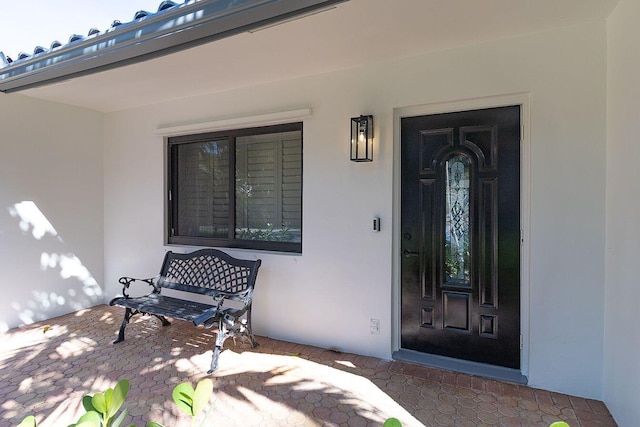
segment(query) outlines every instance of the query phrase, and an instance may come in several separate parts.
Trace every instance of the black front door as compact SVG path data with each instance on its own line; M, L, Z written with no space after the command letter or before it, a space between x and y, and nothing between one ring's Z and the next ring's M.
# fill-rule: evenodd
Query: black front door
M511 368L520 369L520 106L512 106L470 111L403 118L401 122L402 211L401 216L401 348Z

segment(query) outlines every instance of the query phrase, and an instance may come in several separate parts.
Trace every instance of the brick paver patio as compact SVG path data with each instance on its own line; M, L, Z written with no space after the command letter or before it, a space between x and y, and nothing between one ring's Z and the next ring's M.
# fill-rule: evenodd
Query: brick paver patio
M204 426L380 426L387 417L396 417L406 426L548 426L552 421L565 420L573 427L600 427L616 425L602 402L399 362L394 362L259 337L260 347L252 349L246 344L229 340L220 358L220 368L211 378L215 381L213 408ZM122 308L99 306L4 333L0 360L0 426L15 426L28 414L36 415L40 427L66 426L75 421L83 411L81 404L82 397L114 386L119 379L127 378L132 385L125 406L129 411L124 425L143 427L150 419L162 423L167 427L190 426L190 420L178 410L170 397L174 386L187 380L193 384L207 375L215 333L178 320L170 327L162 328L156 319L139 316L127 329L127 339L123 344L111 345L122 318Z

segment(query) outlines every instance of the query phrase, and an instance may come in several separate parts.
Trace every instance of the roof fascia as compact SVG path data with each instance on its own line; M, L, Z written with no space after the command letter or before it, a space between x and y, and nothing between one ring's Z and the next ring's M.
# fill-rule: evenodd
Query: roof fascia
M347 0L202 0L185 3L173 8L116 27L107 31L19 61L4 66L0 61L0 92L11 93L143 61L248 31L271 25L319 10Z

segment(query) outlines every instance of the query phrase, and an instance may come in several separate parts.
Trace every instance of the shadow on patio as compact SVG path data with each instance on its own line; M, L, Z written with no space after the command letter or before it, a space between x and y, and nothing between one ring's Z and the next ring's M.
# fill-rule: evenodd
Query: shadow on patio
M243 426L380 426L387 417L397 417L405 426L436 425L474 426L481 425L528 426L548 426L552 421L565 420L572 426L616 426L605 406L600 402L398 362L392 362L259 337L261 346L253 350L245 343L229 341L220 358L219 370L214 374L214 406L206 425ZM129 412L124 424L142 427L151 420L163 423L167 427L189 426L191 421L179 412L171 398L173 387L184 381L195 383L207 375L215 333L178 320L171 327L162 328L156 319L138 316L127 328L127 341L112 346L123 312L118 307L98 306L93 308L9 331L3 335L4 342L0 356L0 426L15 426L27 415L36 415L40 427L65 426L75 421L82 412L81 400L84 395L103 391L125 377L132 385L125 406Z

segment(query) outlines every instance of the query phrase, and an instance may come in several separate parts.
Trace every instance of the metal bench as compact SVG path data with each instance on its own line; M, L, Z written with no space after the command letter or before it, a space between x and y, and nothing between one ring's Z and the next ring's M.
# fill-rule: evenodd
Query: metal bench
M238 259L216 249L202 249L191 253L183 254L167 252L159 276L147 279L139 279L128 277L122 277L118 280L123 286L123 296L112 299L110 305L125 307L124 318L114 344L124 341L124 331L131 318L136 314L153 315L161 321L163 326L170 326L167 317L194 322L195 326L202 325L206 328L217 327L217 333L215 346L209 374L217 369L219 354L226 338L239 336L250 341L253 348L258 345L253 334L251 324L251 309L254 286L261 260L248 260ZM214 302L210 304L160 294L163 288L212 297ZM130 297L127 292L131 284L137 281L145 282L154 289L146 296ZM237 301L232 306L224 307L225 301Z

